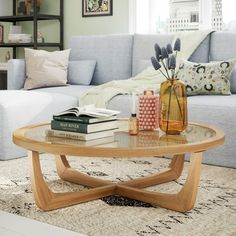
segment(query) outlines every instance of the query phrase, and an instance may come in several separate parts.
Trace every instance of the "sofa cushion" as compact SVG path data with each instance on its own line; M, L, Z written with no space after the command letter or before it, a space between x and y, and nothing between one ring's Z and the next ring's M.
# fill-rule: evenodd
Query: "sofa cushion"
M236 32L216 32L211 35L210 51L210 60L213 61L217 61L226 60L230 58L235 58L236 56ZM232 74L231 83L231 92L235 94L236 94L236 67L235 67Z
M210 35L206 37L196 49L190 57L189 60L190 61L192 62L205 63L209 62L209 57L210 45L210 41L211 35Z
M151 59L142 59L144 60L139 60L137 63L137 70L136 68L137 74L138 74L142 72L144 70L151 66L152 67Z
M14 130L27 125L36 123L49 122L54 114L77 105L77 99L73 97L66 95L62 94L46 93L31 91L25 91L8 90L0 92L0 129L1 130L0 139L1 146L0 151L0 160L5 160L26 155L27 151L14 145L12 141L12 134Z
M147 62L154 54L154 44L157 43L162 47L162 46L166 46L167 43L172 42L174 36L170 34L161 34L151 35L135 34L134 36L133 49L133 53L132 72L132 76L133 76L137 75L140 71L140 67L141 61L145 61Z
M134 34L133 53L132 76L134 76L141 72L141 71L146 68L143 68L149 66L149 62L151 57L154 56L154 44L157 43L162 47L169 43L173 41L175 35L171 34L162 34L150 35ZM208 36L202 42L196 49L188 60L195 62L200 62L205 63L209 61L208 54L209 56L209 46L210 36Z
M70 49L62 51L58 51L50 52L43 50L36 50L25 48L26 72L26 78L24 86L24 89L31 89L43 87L57 86L66 85L67 81L68 64L69 60Z
M218 61L225 60L236 57L236 33L230 32L215 32L211 35L210 52L210 60L213 61Z
M107 107L109 109L116 110L120 111L119 117L129 117L131 113L130 106L130 96L128 95L119 95L117 96L116 96L108 102ZM127 105L124 105L125 104Z
M54 94L54 93L58 94L62 94L74 97L75 98L78 100L81 93L93 87L94 86L74 85L67 85L69 86L57 87L43 88L34 90L34 91L50 93L50 94Z
M231 92L232 94L236 94L236 66L234 66L231 76L230 84L231 88Z
M12 59L8 61L8 66L7 64L8 69L7 74L7 89L10 90L22 89L24 86L25 81L26 77L26 71L25 60L23 59Z
M26 77L26 69L25 60L23 59L15 59L13 60L9 60L8 63L8 81L7 86L8 84L8 89L14 90L15 89L21 89L23 88ZM81 60L83 61L79 61L80 68L74 73L75 66L74 61L69 62L68 68L73 74L73 76L78 75L79 75L81 81L81 77L83 78L93 76L90 74L93 74L92 68L95 67L94 62L96 65L96 60ZM89 73L82 72L82 67L87 67ZM74 80L69 74L68 76L68 80L72 79Z
M103 35L101 36L79 36L73 37L70 41L69 45L71 49L70 60L96 60L97 62L92 82L92 84L97 85L102 84L108 82L112 80L122 80L131 77L132 59L132 51L133 35Z
M69 61L68 76L68 83L74 85L90 85L94 72L94 71L96 64L96 60L80 60L76 61Z
M235 137L236 137L235 121L236 113L236 95L232 95L228 96L212 95L200 96L196 96L188 97L188 113L189 121L193 122L202 123L210 125L214 125L224 130L226 134L226 140L224 146L219 147L221 148L214 149L204 153L204 158L203 162L206 163L216 165L232 167L236 168L236 156L232 154L235 153L236 141ZM122 112L118 115L121 117L130 117L130 106L126 105L125 107L123 104L129 104L129 95L120 95L113 98L108 104L108 108L111 109L119 110Z
M236 156L232 154L235 153L236 139L235 119L236 115L236 95L233 95L227 96L219 96L215 95L209 96L196 96L188 97L188 111L189 121L193 121L206 124L213 125L223 129L226 135L226 140L224 145L219 148L211 150L203 154L205 155L204 162L209 164L225 166L232 167L236 167Z

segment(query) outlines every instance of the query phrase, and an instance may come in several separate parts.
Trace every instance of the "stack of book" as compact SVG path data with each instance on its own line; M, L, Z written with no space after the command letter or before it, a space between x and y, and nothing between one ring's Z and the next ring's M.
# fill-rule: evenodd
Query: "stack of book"
M117 121L117 117L118 111L110 110L106 109L96 108L92 105L89 105L84 107L78 107L72 108L58 114L53 115L53 119L51 122L51 129L46 130L46 135L49 137L54 137L68 139L72 139L81 141L85 141L88 143L95 144L112 139L114 140L114 131L118 128ZM99 141L93 141L97 139Z

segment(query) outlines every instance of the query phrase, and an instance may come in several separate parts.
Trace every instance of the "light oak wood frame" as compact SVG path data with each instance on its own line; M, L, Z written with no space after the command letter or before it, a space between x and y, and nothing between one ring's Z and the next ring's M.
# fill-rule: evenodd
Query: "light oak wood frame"
M119 195L146 202L151 204L181 212L185 212L191 210L194 206L196 199L200 175L202 156L202 152L208 149L218 146L224 142L224 132L219 129L211 127L217 134L212 138L207 139L203 142L187 144L182 144L165 147L155 148L141 148L133 150L123 148L77 147L73 147L66 145L51 144L44 142L36 141L24 136L25 132L35 126L30 126L15 131L13 137L13 141L18 145L31 150L30 154L30 158L32 165L31 177L32 183L32 188L36 203L38 207L46 211L60 208L112 195ZM171 154L174 156L168 168L162 172L144 177L119 183L115 183L95 178L79 172L71 168L65 155L89 156L108 157L116 156L121 157L125 156L130 157L167 155L165 154ZM55 154L57 171L59 175L63 180L90 187L93 189L80 192L54 193L48 187L43 177L40 164L39 152L45 152ZM182 172L184 161L184 153L191 153L190 165L187 179L181 190L175 194L152 192L141 189L146 187L164 183L178 179Z
M189 191L185 191L190 188L197 189L200 173L200 171L195 171L200 169L201 157L197 157L198 168L194 168L190 171L193 172L191 178L186 183L182 190L177 194L154 193L140 189L146 187L164 183L178 179L182 172L184 161L184 155L178 155L173 158L169 166L166 170L159 173L144 177L119 183L113 183L112 181L108 181L92 177L77 171L71 168L65 156L61 155L55 156L57 171L58 174L63 180L94 188L80 192L56 193L52 192L48 187L43 177L40 165L39 153L33 151L30 155L32 166L31 176L32 188L36 203L38 207L46 211L64 207L112 195L120 195L154 204L178 211L182 211L189 210L191 206L192 208L195 201L197 191L192 191L193 196L190 204L185 200L190 198ZM196 179L195 184L192 185L193 181L192 178ZM179 195L184 197L179 200ZM175 205L173 205L173 201L175 201ZM185 192L188 194L185 197Z
M44 123L46 124L32 125L21 128L17 130L13 133L13 142L17 145L22 147L28 150L36 151L40 153L43 152L58 155L62 155L86 157L94 157L95 154L97 158L98 157L148 157L157 156L172 155L190 153L199 152L207 150L219 146L224 143L225 138L225 134L221 129L211 126L204 125L195 123L189 123L191 124L210 129L215 132L215 136L210 138L205 139L204 141L191 143L179 144L174 144L170 146L145 147L133 148L110 147L78 146L67 145L54 143L53 144L45 141L34 140L25 136L25 133L31 129L38 127L45 127L49 128L48 123Z

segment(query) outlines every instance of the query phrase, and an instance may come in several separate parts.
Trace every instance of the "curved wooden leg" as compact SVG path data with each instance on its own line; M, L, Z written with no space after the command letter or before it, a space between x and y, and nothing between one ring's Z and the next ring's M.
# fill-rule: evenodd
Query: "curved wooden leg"
M81 192L54 193L50 190L44 180L40 166L39 153L37 152L32 152L31 158L32 166L32 171L31 176L33 193L38 207L44 210L50 210L64 207L88 201L115 194L139 200L177 211L184 212L192 209L196 200L197 190L200 177L200 170L202 157L202 153L195 153L191 155L190 167L188 176L186 182L180 192L176 194L166 194L137 189L166 182L177 179L180 175L182 171L184 162L184 155L178 155L174 157L167 171L157 174L121 183L114 184L113 182L94 178L81 173L71 168L65 156L56 156L56 164L58 173L61 178L68 181L94 187L96 188Z
M60 208L84 202L93 200L114 194L116 186L112 184L105 186L99 187L81 192L76 192L56 193L52 192L48 187L43 177L41 169L39 157L39 153L33 151L30 157L32 165L31 174L32 188L36 203L38 207L44 210L51 210Z
M55 156L57 172L61 179L67 181L85 186L92 187L99 187L107 185L114 184L110 181L108 181L92 177L82 173L76 170L72 169L68 162L65 155L57 155Z
M178 179L182 172L184 163L184 155L175 155L170 163L169 168L159 173L144 177L138 178L133 180L122 182L121 185L140 188L151 186L168 182ZM57 172L61 179L74 183L79 184L86 186L93 187L98 187L112 184L112 182L95 178L79 172L71 168L65 156L61 155L56 155L56 162Z
M187 177L186 182L181 190L178 194L179 199L180 199L183 204L183 207L185 211L191 210L194 206L196 200L198 189L198 187L200 180L201 169L202 155L203 157L202 153L193 153L191 156L189 171L189 173Z
M143 188L160 184L168 182L175 180L179 178L182 172L184 164L185 155L175 155L172 160L170 164L168 169L164 170L161 172L148 176L139 178L121 183L120 185L124 185L126 186L139 188Z
M174 180L178 179L181 175L183 170L184 165L185 155L183 154L178 154L180 155L175 155L172 159L171 163L169 164L169 168L174 172L176 173L176 179L174 179Z
M47 208L48 202L50 202L52 198L53 194L48 187L44 180L41 169L39 157L39 153L34 151L33 152L29 152L29 156L31 163L31 181L32 189L36 203L39 208L43 209Z
M126 186L119 184L117 186L116 193L120 195L142 201L169 209L175 210L180 212L184 212L188 211L192 209L195 203L197 194L200 177L200 173L202 157L202 153L194 153L191 155L190 166L188 176L186 181L183 187L179 193L175 194L169 194L153 192L138 189Z

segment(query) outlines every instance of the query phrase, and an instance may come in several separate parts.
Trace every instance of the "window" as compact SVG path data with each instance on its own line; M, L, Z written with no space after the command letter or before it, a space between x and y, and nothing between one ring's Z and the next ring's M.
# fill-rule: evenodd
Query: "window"
M190 18L190 22L193 23L199 22L199 14L195 12L196 13L191 13Z
M164 0L129 0L130 6L129 4L130 12L130 32L133 33L158 33L167 32L168 30L167 25L168 27L169 13L169 2L168 0L162 1Z
M163 33L184 30L189 30L208 29L212 28L216 30L236 31L236 18L235 14L236 4L236 0L198 0L194 1L190 0L142 0L128 0L134 4L130 6L130 22L132 22L130 29L130 32L135 33Z
M234 0L222 0L222 8L223 26L223 30L228 31L236 31L236 16L235 18L236 1Z

